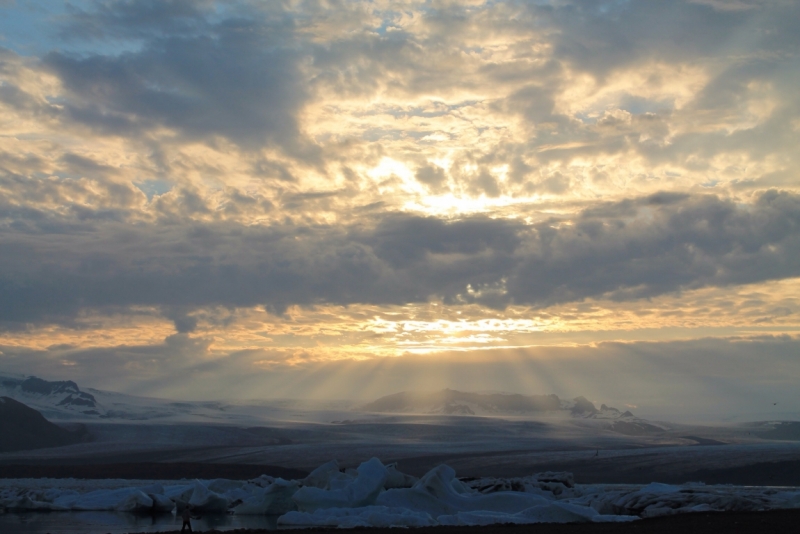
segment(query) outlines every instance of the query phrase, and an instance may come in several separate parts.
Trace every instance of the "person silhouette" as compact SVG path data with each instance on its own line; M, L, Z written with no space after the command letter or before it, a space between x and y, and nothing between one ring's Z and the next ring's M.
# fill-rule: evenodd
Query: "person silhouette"
M192 533L191 519L192 515L191 514L191 505L187 505L184 509L182 513L183 524L182 525L181 532L182 534L188 525L188 531Z

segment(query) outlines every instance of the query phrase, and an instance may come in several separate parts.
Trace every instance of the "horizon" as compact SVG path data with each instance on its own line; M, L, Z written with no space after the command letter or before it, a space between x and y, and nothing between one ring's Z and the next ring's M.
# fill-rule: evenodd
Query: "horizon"
M95 388L90 385L75 383L79 390L97 395L111 394L116 398L121 395L144 400L168 403L177 401L187 403L222 403L240 407L291 404L294 410L306 410L310 413L330 409L356 413L373 413L368 410L363 412L364 406L385 398L405 394L416 396L428 396L449 391L471 395L489 396L494 395L532 397L556 396L562 404L582 399L587 400L599 411L603 407L631 413L639 420L674 424L705 425L760 423L772 424L797 420L800 416L795 410L785 408L750 406L746 409L722 411L702 407L698 410L677 409L663 406L610 405L602 400L588 398L582 394L528 391L455 389L451 388L429 389L407 389L385 392L376 396L344 397L316 397L298 396L247 398L243 397L193 398L176 398L139 395ZM448 414L439 411L439 406L431 406L432 411L417 411L406 408L396 411L386 410L386 414L502 418L512 416L536 420L551 417L553 411L546 410L514 415L501 411L497 413ZM51 383L59 381L33 375L0 372L0 378L8 377L20 380L35 378ZM60 417L75 418L88 421L93 419L67 408L60 411ZM35 394L24 393L15 400L29 401L38 399ZM46 402L40 406L53 410L53 406ZM101 398L99 405L107 409ZM16 391L11 391L12 398L16 397ZM555 412L560 412L568 409L563 407Z
M179 400L376 399L385 392L443 388L581 397L646 416L727 420L755 415L800 420L800 49L800 3L749 0L472 2L381 1L344 3L77 1L69 3L0 2L0 370L135 395Z

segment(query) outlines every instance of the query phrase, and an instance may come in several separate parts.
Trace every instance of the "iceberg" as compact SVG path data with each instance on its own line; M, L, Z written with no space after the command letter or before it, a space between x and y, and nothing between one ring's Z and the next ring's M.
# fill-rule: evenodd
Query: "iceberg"
M387 490L378 497L377 504L390 507L400 507L427 512L435 517L465 511L483 511L507 513L516 513L533 506L550 502L547 498L537 495L512 491L487 494L479 493L458 480L453 469L445 465L440 465L423 476L412 488Z
M410 488L419 480L415 477L401 472L397 469L397 464L393 463L386 466L387 477L384 485L385 489Z
M297 509L293 497L300 487L297 481L288 481L278 478L270 485L264 488L258 488L254 490L250 497L244 499L242 503L232 509L235 514L250 515L282 515Z
M387 476L387 471L384 465L377 458L373 458L358 467L356 478L346 483L343 487L334 489L323 489L313 486L307 486L300 489L293 495L293 499L297 505L299 512L313 512L318 509L325 508L352 508L368 506L374 504L385 483Z
M800 488L772 488L692 484L672 485L659 483L618 485L576 484L570 473L548 472L513 478L483 478L459 480L451 467L441 464L418 479L399 471L395 464L385 465L375 457L353 469L342 470L336 460L324 464L299 481L263 476L246 481L222 479L185 481L176 483L110 481L19 479L0 487L0 511L28 512L43 511L109 511L135 514L181 512L187 505L203 514L272 515L281 526L390 527L414 527L444 525L464 526L503 523L517 524L632 521L644 517L705 511L737 511L800 508Z
M192 510L201 513L226 513L230 503L228 499L211 490L199 481L196 481L191 497L188 503Z
M81 495L71 506L71 510L84 511L116 511L140 513L141 512L149 512L153 506L153 501L147 495L135 488L124 488L116 490L98 490Z
M301 481L302 485L309 487L315 487L321 489L329 489L330 478L340 474L340 468L338 463L336 460L332 460L313 470L306 478Z

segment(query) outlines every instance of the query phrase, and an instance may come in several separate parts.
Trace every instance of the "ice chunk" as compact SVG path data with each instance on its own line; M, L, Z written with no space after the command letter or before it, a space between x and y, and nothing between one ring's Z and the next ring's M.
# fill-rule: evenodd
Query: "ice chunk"
M394 508L382 506L369 506L358 508L335 508L317 509L313 513L303 512L290 512L278 518L278 525L285 526L331 526L343 528L364 527L415 527L432 526L437 524L429 514L410 510L403 508Z
M25 511L63 511L68 510L68 508L52 503L32 499L30 495L23 495L15 498L5 498L2 503L2 507L10 511L20 512Z
M93 491L83 494L72 504L71 509L79 511L116 511L139 512L148 511L152 508L153 502L148 496L137 489L133 488L119 488L121 489L109 490L103 489Z
M654 482L645 486L639 490L643 493L656 494L664 494L677 493L681 491L680 487L672 485Z
M455 514L439 516L437 520L441 525L471 526L486 525L501 523L526 524L539 523L566 523L589 522L606 522L629 521L637 518L622 516L602 516L591 508L567 503L555 502L534 506L515 514L481 510L465 512L459 512Z
M146 494L138 490L133 490L122 500L114 506L114 510L120 512L131 512L135 513L150 512L152 511L154 503L153 499Z
M172 511L175 507L175 503L167 496L162 494L158 494L148 493L147 495L152 499L153 503L152 512L157 513L168 513Z
M532 507L521 512L518 517L534 520L534 522L558 523L575 522L589 522L599 515L597 511L589 507L581 506L567 503L553 502L549 504Z
M159 484L151 484L146 486L141 487L137 488L142 492L148 494L164 494L164 489L163 485Z
M401 472L397 468L396 464L393 463L386 466L387 474L387 478L384 485L385 489L406 488L410 488L417 482L418 478Z
M71 509L81 496L81 494L73 490L60 490L55 489L48 491L51 503L66 509Z
M177 512L182 512L188 505L194 491L194 485L177 485L175 486L169 486L164 488L164 495L170 499L175 505Z
M647 484L574 485L568 473L545 473L519 478L484 478L459 481L450 467L440 465L415 482L392 465L385 467L375 458L343 473L335 462L330 462L302 481L314 484L301 487L301 481L288 481L265 476L246 482L221 479L163 486L157 482L48 480L21 479L0 485L0 508L21 511L67 510L145 512L181 511L191 503L199 513L224 512L232 508L235 514L281 514L280 524L302 526L371 526L481 525L495 523L577 522L616 522L670 514L703 511L725 511L800 508L800 488Z
M191 497L188 502L194 511L201 513L223 513L227 512L229 501L224 497L210 490L199 481L195 481L194 490Z
M513 491L533 493L543 495L548 492L555 496L569 496L573 494L571 490L575 485L572 473L566 472L552 472L548 471L529 476L521 477L504 478L484 477L466 480L465 482L469 487L482 493L491 493L499 491Z
M427 473L411 489L391 489L381 494L375 504L391 507L405 508L428 513L434 517L452 514L462 511L488 511L508 513L516 513L530 507L551 502L550 500L538 495L515 492L499 492L486 495L472 492L469 488L459 488L465 493L457 492L453 482L461 484L455 477L455 471L447 465L441 465Z
M387 475L386 469L376 457L361 464L357 470L357 477L343 488L327 490L316 487L302 487L294 494L293 498L299 510L305 512L311 512L323 508L349 508L367 506L373 504L383 488Z
M329 481L332 475L340 473L338 462L336 460L332 460L313 470L306 478L301 481L304 486L315 487L321 489L329 489Z
M224 494L230 491L241 488L245 483L241 481L232 480L226 479L216 479L211 481L207 484L207 488L212 491L218 494Z
M729 487L698 486L694 485L680 486L653 483L636 489L619 492L610 492L605 495L586 496L592 501L593 508L599 508L602 500L604 505L612 497L611 507L616 513L646 517L654 517L689 512L699 505L707 505L709 510L718 511L753 511L762 509L784 507L778 499L771 498L762 490L754 491L749 489Z
M278 478L269 486L265 488L260 488L253 492L251 496L244 500L241 504L234 508L234 513L245 515L280 515L296 509L296 505L292 497L298 490L299 484L295 481L288 481Z
M231 489L222 494L230 503L241 502L245 500L251 496L254 492L255 488L252 486L247 487L243 487L235 488Z
M266 487L273 483L275 480L274 478L268 475L261 475L254 479L249 480L248 483L261 487Z
M357 476L357 472L352 472L354 470L347 470L351 472L343 472L332 473L328 481L326 489L333 490L338 490L343 489L356 480Z

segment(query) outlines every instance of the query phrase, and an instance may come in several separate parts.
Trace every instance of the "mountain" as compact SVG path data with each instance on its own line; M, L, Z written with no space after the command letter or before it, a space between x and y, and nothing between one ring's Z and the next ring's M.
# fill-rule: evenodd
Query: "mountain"
M53 421L90 423L103 421L124 422L198 422L231 423L253 425L275 417L292 419L299 403L292 401L233 403L214 401L183 401L139 396L81 387L71 380L50 381L33 376L15 375L0 372L0 396L6 396L22 403L38 411L46 418ZM331 411L328 406L322 411Z
M3 396L0 399L0 452L6 452L51 447L55 447L77 443L88 440L88 435L84 427L80 427L77 431L71 432L50 422L39 412L11 398Z
M67 394L56 404L59 406L73 406L85 408L97 408L96 400L94 396L86 392L80 391L76 383L71 381L56 381L50 382L33 376L26 379L20 383L20 389L24 392L50 396Z
M664 426L644 420L635 416L629 411L621 412L615 408L602 404L600 409L589 415L592 419L610 421L608 428L616 432L627 435L634 436L644 435L661 432L668 430Z
M373 412L416 413L459 415L516 414L562 410L562 403L556 395L543 395L525 396L518 394L485 394L464 392L448 389L436 392L428 393L402 392L380 398L363 406L361 410Z
M465 392L448 389L435 392L422 393L416 392L402 392L382 397L361 407L361 411L385 413L416 413L471 416L476 415L530 415L548 413L566 413L575 418L598 421L604 428L627 435L640 435L661 432L667 429L661 426L636 417L629 411L621 412L615 408L602 405L599 411L593 403L581 395L571 400L562 400L556 395L530 395L493 393L489 394Z
M81 390L74 381L47 381L34 376L22 377L1 376L0 381L0 390L9 397L45 408L58 407L59 411L68 411L77 412L88 415L100 415L102 410L93 394Z

